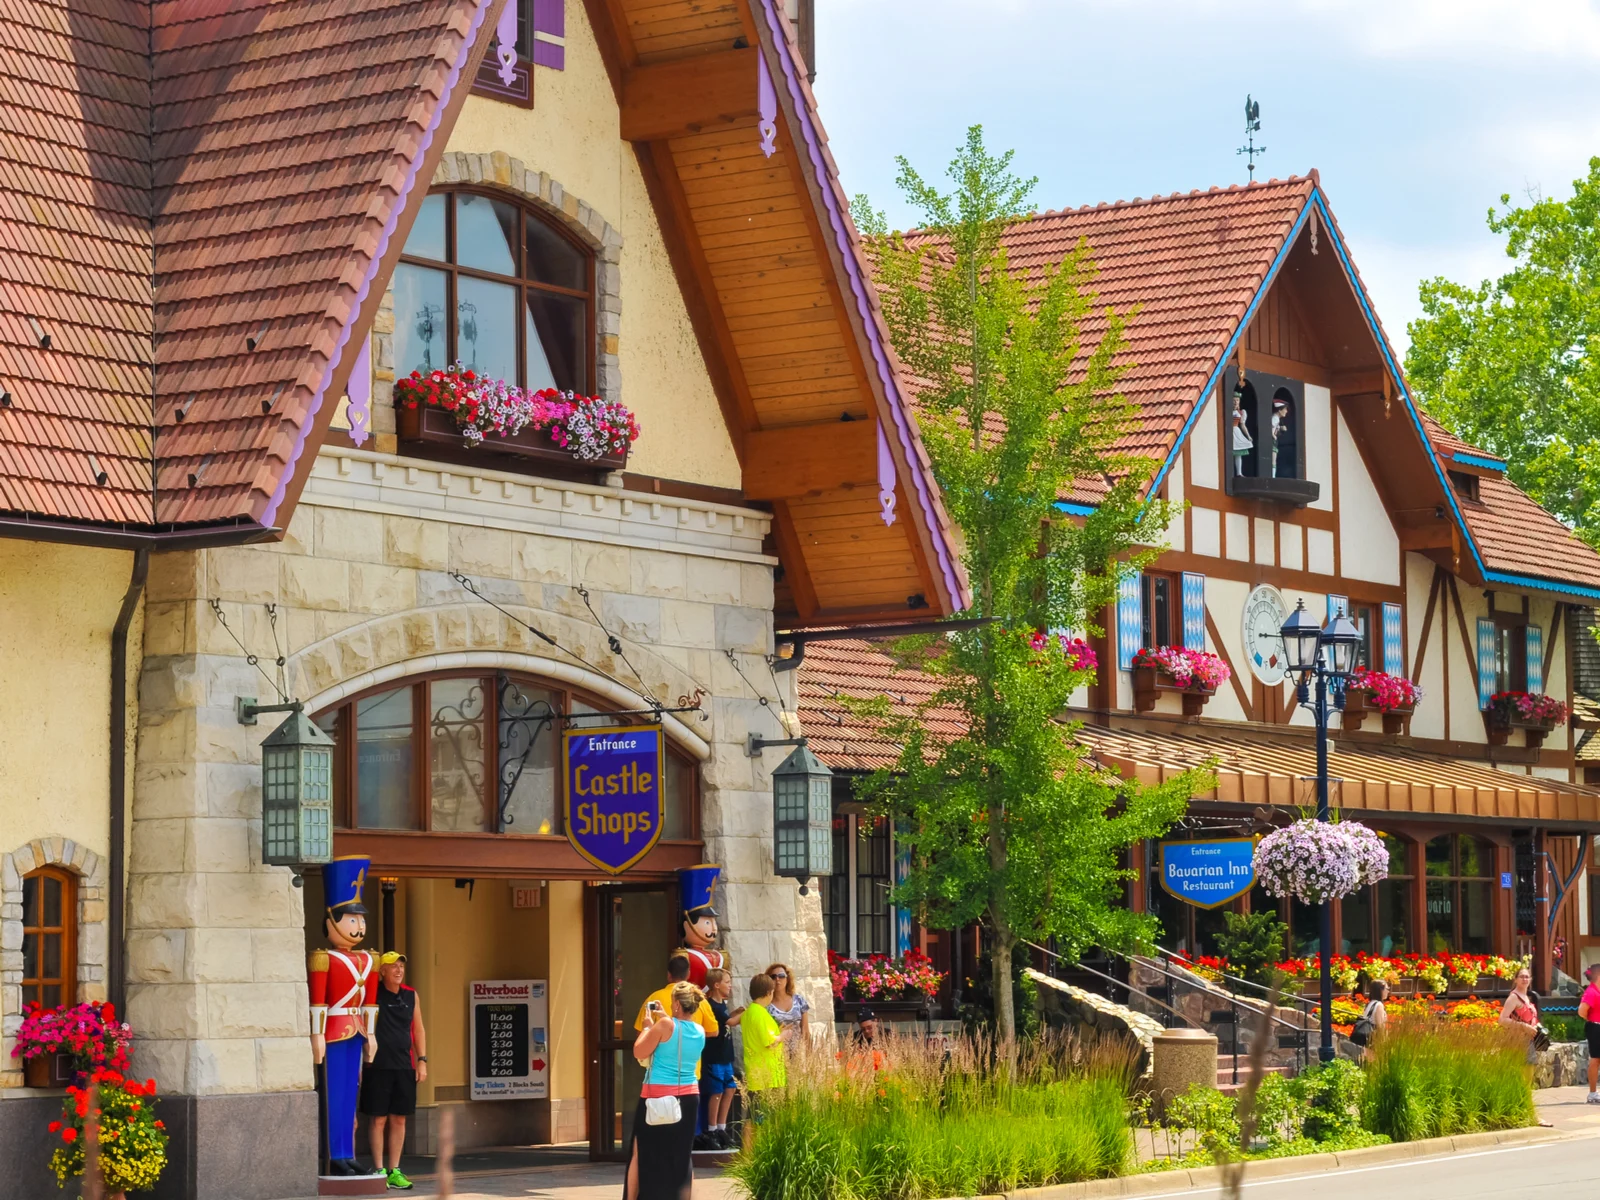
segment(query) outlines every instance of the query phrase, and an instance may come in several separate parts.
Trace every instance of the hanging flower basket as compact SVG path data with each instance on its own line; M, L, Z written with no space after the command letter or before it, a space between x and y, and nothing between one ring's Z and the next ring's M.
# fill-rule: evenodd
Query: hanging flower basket
M1367 715L1374 711L1381 715L1384 735L1395 736L1403 733L1407 721L1424 695L1423 689L1404 676L1358 668L1346 686L1343 727L1347 731L1361 728Z
M1325 822L1305 818L1264 837L1256 847L1254 862L1257 877L1271 896L1290 896L1309 905L1336 900L1387 877L1389 853L1381 838L1369 828L1356 822Z
M1568 720L1570 711L1564 702L1545 694L1522 692L1501 692L1493 695L1483 713L1489 745L1506 745L1512 730L1521 729L1526 732L1526 744L1531 750L1540 747L1549 731Z
M1179 693L1182 699L1183 716L1196 718L1217 688L1231 677L1231 668L1219 655L1170 645L1156 649L1141 648L1132 660L1132 677L1136 712L1146 712L1154 710L1158 694L1163 691Z
M400 440L611 470L622 469L640 429L632 412L621 404L549 389L529 393L502 380L481 377L459 364L426 373L415 371L395 384L397 429Z

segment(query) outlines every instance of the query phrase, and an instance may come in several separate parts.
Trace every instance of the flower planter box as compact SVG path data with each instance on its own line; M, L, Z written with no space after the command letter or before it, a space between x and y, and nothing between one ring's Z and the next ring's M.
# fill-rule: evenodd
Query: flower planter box
M1553 720L1530 720L1508 719L1491 709L1483 711L1488 745L1501 746L1508 744L1511 732L1516 729L1525 730L1527 748L1536 749L1540 747L1548 733L1556 727L1557 722Z
M842 999L835 1002L836 1020L854 1022L862 1008L870 1008L879 1019L887 1021L931 1020L934 1000L924 996L911 999Z
M1155 708L1157 697L1161 692L1177 693L1182 699L1182 712L1185 717L1198 717L1216 689L1194 685L1186 686L1179 684L1152 667L1135 667L1132 672L1136 712L1149 712Z
M586 473L618 471L625 467L629 455L605 455L595 459L580 459L554 442L548 429L526 429L510 438L488 435L477 445L469 444L461 433L451 413L435 407L410 407L396 405L398 439L403 446L424 447L431 451L444 450L457 461L481 464L496 469L523 471L547 466Z
M1405 732L1407 721L1414 712L1414 705L1398 706L1386 711L1373 705L1366 689L1351 689L1346 693L1342 724L1342 728L1347 731L1360 730L1368 715L1375 714L1381 717L1383 734L1387 736L1399 736Z
M38 1054L24 1061L24 1084L29 1088L62 1089L75 1081L75 1070L72 1056L64 1054Z

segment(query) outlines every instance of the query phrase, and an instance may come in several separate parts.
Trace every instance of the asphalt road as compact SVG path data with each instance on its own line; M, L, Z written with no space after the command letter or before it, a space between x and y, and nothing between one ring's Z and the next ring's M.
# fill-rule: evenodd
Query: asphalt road
M1250 1200L1419 1200L1435 1198L1458 1200L1481 1197L1515 1200L1537 1197L1578 1197L1594 1195L1600 1178L1600 1139L1581 1137L1468 1152L1449 1157L1403 1161L1321 1174L1276 1177L1252 1183L1247 1173L1242 1194ZM1156 1200L1156 1196L1181 1196L1194 1200L1223 1195L1219 1188L1194 1188L1156 1194L1143 1200Z

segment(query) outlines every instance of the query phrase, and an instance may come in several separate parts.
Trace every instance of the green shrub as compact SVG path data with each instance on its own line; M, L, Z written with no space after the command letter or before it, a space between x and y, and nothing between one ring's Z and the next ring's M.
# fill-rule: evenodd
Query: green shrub
M1320 1143L1340 1141L1361 1130L1362 1099L1366 1081L1361 1068L1346 1060L1336 1059L1326 1063L1314 1063L1293 1081L1291 1089L1301 1108L1303 1136Z
M1586 1039L1585 1020L1573 1014L1563 1014L1541 1013L1541 1019L1553 1042L1578 1042Z
M1133 1144L1126 1117L1131 1061L1125 1048L1085 1049L1070 1040L1052 1036L1005 1061L985 1042L959 1042L947 1059L912 1040L889 1039L880 1055L844 1054L839 1061L817 1055L791 1065L789 1089L770 1101L747 1149L728 1170L754 1200L934 1200L939 1197L988 1194L1121 1174L1132 1166Z
M1530 1126L1537 1121L1532 1095L1531 1072L1525 1062L1526 1039L1498 1026L1467 1026L1437 1021L1391 1021L1374 1043L1366 1072L1366 1089L1361 1101L1363 1126L1400 1142L1463 1133Z
M1215 934L1217 953L1226 959L1231 969L1244 978L1262 984L1270 984L1273 965L1283 957L1287 927L1273 911L1262 910L1244 914L1229 912L1224 914L1225 930Z
M1223 1094L1214 1088L1193 1082L1184 1093L1168 1100L1163 1123L1175 1131L1194 1131L1197 1147L1205 1161L1214 1161L1223 1156L1237 1157L1241 1134L1235 1097Z

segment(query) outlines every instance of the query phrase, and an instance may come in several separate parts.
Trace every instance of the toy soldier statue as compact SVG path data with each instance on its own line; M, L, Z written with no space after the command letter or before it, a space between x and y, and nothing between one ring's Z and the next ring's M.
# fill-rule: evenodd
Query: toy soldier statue
M374 954L356 948L365 937L366 927L362 890L370 859L354 856L334 860L322 866L326 901L325 929L330 948L315 951L309 956L308 973L313 1061L324 1066L330 1174L340 1176L367 1174L355 1160L356 1111L363 1060L371 1063L377 1051L376 1031L378 978Z
M683 934L682 943L690 962L689 981L699 988L704 988L706 972L712 969L729 970L727 956L714 947L719 932L716 912L712 906L712 889L720 873L720 865L702 864L681 870L679 874Z

